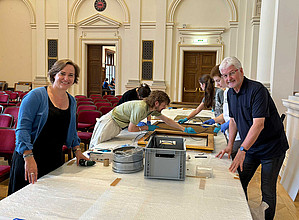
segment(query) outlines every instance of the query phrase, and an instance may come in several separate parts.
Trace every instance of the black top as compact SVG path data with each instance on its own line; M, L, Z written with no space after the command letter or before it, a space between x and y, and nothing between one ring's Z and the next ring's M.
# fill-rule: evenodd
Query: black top
M238 93L237 93L231 88L228 92L227 96L229 107L229 116L235 119L242 142L244 141L249 130L253 123L253 118L265 118L264 128L261 132L256 141L252 146L247 153L247 155L256 157L260 159L270 159L281 155L289 148L283 125L273 100L270 95L266 87L264 87L261 83L248 79L244 76L244 80Z
M49 107L48 118L40 134L37 139L33 145L33 150L34 158L37 164L38 172L38 178L43 176L54 170L62 165L64 160L63 161L62 147L66 140L71 115L70 108L70 103L71 101L68 95L69 103L69 107L65 111L55 107L51 101L48 97ZM14 151L11 168L10 174L10 178L8 194L9 195L26 186L30 182L25 181L24 174L25 176L25 171L24 167L25 163L22 155Z
M41 132L33 146L33 153L37 164L39 177L48 173L61 166L63 162L62 157L62 147L65 143L67 136L68 129L70 121L70 98L69 101L69 106L67 110L62 110L54 106L49 97L48 99L49 103L49 109L48 118Z
M138 94L137 93L136 88L129 90L125 92L120 100L119 99L118 105L119 105L125 102L135 100L139 100Z

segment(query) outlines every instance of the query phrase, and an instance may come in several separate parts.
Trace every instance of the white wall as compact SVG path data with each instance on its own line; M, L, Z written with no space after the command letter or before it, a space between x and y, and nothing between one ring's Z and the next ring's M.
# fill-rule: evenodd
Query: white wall
M18 0L1 0L0 3L0 71L0 80L8 82L8 86L13 88L15 83L19 81L32 81L33 78L32 73L31 65L32 61L32 44L31 37L30 16L27 8L23 2Z

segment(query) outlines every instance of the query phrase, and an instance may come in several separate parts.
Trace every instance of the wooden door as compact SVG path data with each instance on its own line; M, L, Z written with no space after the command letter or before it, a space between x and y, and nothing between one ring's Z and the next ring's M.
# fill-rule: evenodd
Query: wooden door
M202 52L196 51L184 51L184 61L183 84L183 102L200 103L203 97L204 97L204 93L201 89L198 81L203 74L210 74L211 69L216 65L216 52L200 51Z
M104 79L102 75L102 45L88 45L87 50L87 93L88 97L92 94L102 94L102 83Z

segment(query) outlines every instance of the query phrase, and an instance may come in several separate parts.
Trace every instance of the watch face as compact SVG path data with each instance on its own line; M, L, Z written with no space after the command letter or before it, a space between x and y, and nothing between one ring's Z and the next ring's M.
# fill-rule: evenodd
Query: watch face
M98 11L104 11L106 7L106 1L104 0L96 0L94 4L95 9Z

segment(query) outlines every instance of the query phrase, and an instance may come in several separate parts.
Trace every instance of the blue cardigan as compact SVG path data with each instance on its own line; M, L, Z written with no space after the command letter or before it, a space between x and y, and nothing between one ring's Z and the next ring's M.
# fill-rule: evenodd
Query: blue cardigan
M33 90L28 93L22 100L19 112L18 121L16 132L16 146L15 150L20 154L23 154L25 150L32 150L34 144L42 130L47 120L48 116L49 107L48 100L48 95L47 91L44 86ZM78 137L76 129L76 102L73 96L69 94L68 95L71 101L70 104L70 110L71 117L67 135L66 144L68 148L76 146L80 144L80 140Z

